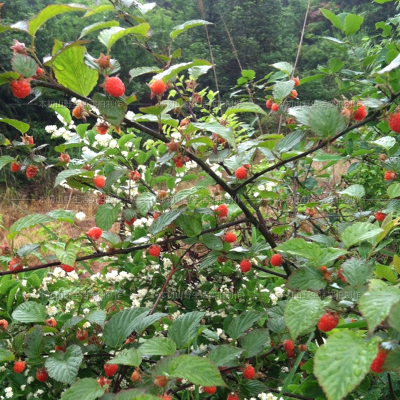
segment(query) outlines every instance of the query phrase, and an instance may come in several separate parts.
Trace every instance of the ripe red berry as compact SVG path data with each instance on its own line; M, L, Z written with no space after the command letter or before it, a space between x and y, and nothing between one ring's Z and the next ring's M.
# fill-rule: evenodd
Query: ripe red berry
M295 347L293 341L289 339L287 339L283 341L283 347L286 352L293 351Z
M110 385L112 381L113 380L106 379L105 377L101 377L97 379L98 385L99 383L100 387L102 387L106 385ZM106 391L107 392L108 388Z
M26 169L26 175L28 179L34 178L36 176L38 169L38 167L31 165Z
M227 396L227 400L239 400L239 397L237 395L233 395L231 394Z
M30 93L31 89L30 83L25 80L15 80L11 82L10 87L13 94L16 98L23 98L27 97Z
M106 78L106 80L104 84L104 88L106 92L110 95L114 97L118 97L122 96L125 92L125 86L124 84L119 77L114 77L110 78Z
M248 175L248 170L244 166L240 166L235 172L235 175L237 179L242 180L247 179Z
M389 118L389 126L391 130L397 133L400 133L400 112L396 112L396 113L391 115Z
M132 219L128 221L129 220L125 220L126 224L129 226L134 225L132 224L136 221L136 217L133 217Z
M141 174L136 170L135 171L131 171L129 174L129 179L132 180L137 181L141 178Z
M118 365L116 364L106 364L108 363L104 364L104 369L106 376L111 377L115 374L118 368Z
M247 379L253 379L255 375L255 370L253 366L249 365L247 365L244 370L243 373L244 378Z
M97 175L93 180L94 183L96 187L100 189L104 187L106 182L106 180L105 176L101 175Z
M18 271L23 269L22 265L21 264L21 259L17 258L18 257L13 257L10 261L8 265L9 267L9 271Z
M240 262L240 268L243 273L246 273L250 271L252 267L252 265L250 261L245 259Z
M11 171L15 173L16 172L20 171L21 167L22 166L18 163L17 162L13 162L11 165Z
M222 217L226 217L228 213L228 209L226 205L225 204L221 204L221 205L217 207L215 211L218 213L219 213L219 217L224 218Z
M61 264L61 268L66 272L68 273L74 271L76 267L76 263L75 262L74 266L70 266L65 264Z
M97 123L96 128L97 132L101 135L105 135L108 132L109 126L106 122L103 122L98 124Z
M155 220L161 216L163 214L160 212L156 211L155 213L154 211L153 218Z
M277 103L273 103L275 104L272 104L271 109L273 112L277 112L279 109L279 105Z
M290 80L293 80L295 84L294 86L297 87L300 85L300 81L299 77L295 77Z
M88 332L85 330L79 329L76 334L76 338L81 341L83 341L87 339L88 337Z
M266 102L266 108L271 109L273 102L273 100L272 99L268 99Z
M147 251L149 255L158 258L159 256L161 251L161 247L158 245L151 245L148 249Z
M46 382L48 379L48 375L47 371L44 367L40 369L39 368L36 374L36 379L41 382Z
M394 179L396 175L395 174L393 171L386 171L384 177L385 180L389 181Z
M65 354L65 348L62 346L55 346L55 350L58 351L64 352Z
M130 379L131 379L132 382L136 382L140 380L141 379L141 375L137 367L132 374Z
M339 318L337 314L333 313L327 312L320 318L318 325L318 327L321 331L326 332L330 331L335 328L336 328L339 322Z
M298 94L298 92L294 89L293 89L290 94L290 98L294 99L297 98Z
M237 238L236 235L231 232L227 232L223 237L223 240L228 243L233 243L235 242Z
M293 351L288 351L287 354L288 358L294 358L295 356L295 352Z
M181 156L183 155L179 155L177 156L173 159L173 161L174 163L177 168L181 168L185 165L185 161L184 157Z
M217 261L221 263L224 263L228 261L228 259L225 254L222 254L222 255L218 257Z
M273 266L277 267L281 265L283 261L283 258L281 254L274 254L271 258L271 260L270 261Z
M57 323L55 319L54 318L50 318L50 319L45 320L46 325L50 326L48 327L53 327L53 328L57 326Z
M60 157L57 158L61 161L59 162L62 162L69 163L70 161L70 155L69 157L68 153L61 153Z
M8 328L8 321L4 319L3 319L1 320L0 321L0 330L7 330Z
M209 387L204 387L203 389L205 393L210 394L214 394L216 391L216 386L213 386Z
M93 240L98 240L101 236L102 234L102 230L101 229L97 227L94 227L90 229L86 234L88 236Z
M162 80L154 80L149 86L151 90L151 92L155 95L161 95L165 92L166 88L166 86Z
M154 379L154 384L159 387L164 387L166 386L168 382L168 378L166 376L162 375L163 376L156 376L155 381Z
M381 212L377 212L375 215L375 219L378 221L380 221L380 222L384 220L386 216L386 214Z
M383 372L383 371L382 367L385 361L387 354L386 352L381 349L380 349L377 356L376 357L373 361L370 366L371 371L375 373L379 373Z
M358 108L354 114L354 117L353 117L355 121L362 121L367 115L366 107L362 106Z
M22 373L25 369L26 363L20 360L14 363L13 369L15 373Z
M36 72L34 78L37 79L44 75L44 70L42 68L38 67L36 70Z

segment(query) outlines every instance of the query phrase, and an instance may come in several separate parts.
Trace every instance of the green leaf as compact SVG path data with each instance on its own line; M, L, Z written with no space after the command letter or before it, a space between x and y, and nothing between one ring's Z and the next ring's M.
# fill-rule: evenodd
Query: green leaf
M99 41L105 45L109 49L120 39L130 34L137 35L144 37L147 37L150 29L150 25L146 23L142 23L142 24L129 28L114 27L107 30L102 31L99 36Z
M18 80L19 78L19 74L16 72L6 72L0 74L0 86L5 84L9 84L11 81L12 80Z
M343 65L343 61L337 58L331 58L329 62L329 66L332 73L335 73L342 69Z
M62 181L63 181L70 177L80 175L86 172L84 171L86 170L75 169L71 169L73 170L65 170L59 173L56 178L54 187L58 186Z
M260 354L267 343L269 343L269 334L268 329L258 329L251 331L243 336L241 340L241 346L245 352L245 358L248 358L256 356Z
M327 281L322 278L324 278L322 272L318 269L314 267L309 266L305 266L299 268L292 273L289 278L287 282L287 287L291 289L300 290L309 290L318 291L326 287Z
M391 61L389 65L388 64L385 68L375 73L379 74L383 74L387 72L389 72L393 70L398 68L400 65L400 53L395 59Z
M157 400L160 398L153 395L147 394L143 394L143 390L139 389L132 389L130 390L123 390L121 391L111 399L105 398L104 400ZM103 400L103 396L100 400Z
M182 213L182 212L186 210L182 208L178 208L162 214L161 216L154 221L150 228L150 232L153 236L154 235L160 232L178 218Z
M156 67L140 67L138 68L130 69L129 74L131 78L130 81L136 77L139 76L146 74L153 73L158 73L162 71L160 68Z
M214 147L214 143L213 142L209 137L203 136L204 137L200 137L194 138L186 142L186 147L190 147L193 144L197 143L201 143L205 144L209 147L213 148Z
M315 133L324 138L332 136L336 134L341 130L345 128L346 124L344 118L340 113L336 106L332 104L324 102L316 102L310 109L309 117L309 121L308 123L310 127Z
M27 357L31 360L36 360L40 359L45 346L44 335L44 328L41 326L35 326L33 330L28 333L25 338L25 349L24 351Z
M55 209L57 210L53 210L47 213L47 215L59 221L63 222L74 223L75 218L75 214L73 211L69 211L60 209Z
M174 341L168 338L162 337L155 337L148 340L141 345L139 349L142 354L148 356L156 355L161 356L169 356L175 354L176 350L176 346Z
M257 321L265 315L263 313L256 311L248 311L241 314L232 320L228 327L227 332L230 337L235 340L242 336L245 332L247 330Z
M51 5L42 10L36 17L29 22L29 34L34 36L36 32L40 27L43 24L48 20L53 17L60 14L75 11L86 11L91 10L87 7L82 5L76 4L72 4L70 5Z
M103 335L104 340L107 346L114 348L119 348L126 339L134 330L136 325L148 314L148 310L143 308L133 308L131 309L126 309L112 316L104 328Z
M361 259L357 259L353 257L342 264L341 269L342 267L342 272L347 282L351 285L361 285L365 284L372 274L373 269L373 265Z
M55 76L60 84L84 96L88 96L96 85L98 78L98 73L86 65L84 61L84 55L87 49L83 46L74 46L67 49L57 56L53 64Z
M337 28L342 31L343 31L344 28L338 16L335 15L335 14L328 10L321 8L320 10L324 16L326 18L331 21L332 24Z
M179 35L184 32L192 28L199 26L209 25L213 23L203 20L191 20L179 25L174 27L172 33L171 31L170 36L173 40L174 39Z
M378 353L378 344L379 338L374 337L368 342L362 337L351 331L345 331L332 334L324 345L319 347L316 352L314 362L314 373L318 380L326 395L328 400L342 400L345 396L356 388L370 371L370 365Z
M376 236L383 231L381 228L378 228L374 225L370 223L366 222L356 222L344 230L342 234L342 240L346 247L349 248L358 243L364 240L370 239Z
M397 183L390 185L387 190L388 195L390 199L396 198L400 196L400 183Z
M145 317L140 321L138 323L135 327L135 329L138 334L142 332L149 326L153 324L160 319L168 316L168 314L159 312L157 312L152 314Z
M69 384L73 384L78 373L80 365L83 359L83 355L82 351L80 347L76 345L72 345L67 347L65 353L60 351L57 352L49 356L45 362L45 366L48 372L49 376L57 381Z
M187 133L192 132L198 129L204 131L208 131L216 134L220 136L228 142L231 146L236 147L235 137L232 128L225 127L215 122L208 123L190 123L187 129Z
M388 150L389 149L393 147L396 143L396 139L394 137L388 136L384 136L386 137L382 137L374 141L368 142L384 148Z
M293 65L287 62L280 62L272 64L273 67L287 74L287 75L291 75L291 74L293 70Z
M46 310L42 304L32 301L27 302L23 303L16 308L12 314L12 318L20 322L26 323L39 322L44 322L47 314Z
M21 132L22 134L27 132L30 128L30 125L26 123L13 119L4 118L0 118L0 122L5 123L12 126Z
M290 150L299 143L300 143L304 136L305 136L305 132L303 131L298 130L291 133L286 136L280 140L279 140L275 146L274 150L281 153L287 152Z
M198 236L202 231L203 228L202 225L201 219L198 218L194 216L186 215L182 215L178 218L176 222L179 227L184 231L187 236L192 237Z
M146 216L147 214L152 208L155 204L157 199L156 196L149 192L146 192L139 195L136 200L136 205L139 211L142 215Z
M130 366L137 367L141 364L142 360L142 354L139 350L132 348L130 349L124 349L119 352L114 358L108 361L107 362L107 363L112 364L120 364Z
M199 327L198 326L200 322L204 315L204 313L195 311L195 312L186 313L175 320L168 330L168 337L172 339L175 342L178 349L184 348L188 347L197 336Z
M117 21L108 21L104 22L98 22L90 25L84 28L81 33L79 37L79 39L80 39L89 34L93 32L101 29L119 26L119 22Z
M233 367L237 366L239 362L239 358L243 350L238 348L227 345L221 345L223 346L218 346L211 351L208 355L208 359L214 364L218 367Z
M0 170L5 166L8 164L12 163L15 159L15 158L8 156L3 156L1 157L0 158Z
M205 358L186 355L182 355L172 360L169 366L169 375L172 377L186 379L190 382L196 385L209 386L226 386L220 375L218 368L207 359Z
M59 261L64 264L72 266L74 265L76 259L77 251L73 243L69 243L66 247L65 251L60 249L55 248L55 253Z
M11 361L13 361L15 358L14 354L10 351L6 349L2 348L0 348L0 363Z
M365 190L363 186L359 184L354 184L345 189L346 190L339 191L339 194L345 194L351 197L361 198L365 196Z
M24 257L39 249L40 248L40 244L25 244L18 249L17 253L20 257Z
M24 229L34 226L34 225L46 223L54 221L54 219L46 215L40 214L35 214L33 215L29 215L25 217L22 218L13 224L10 228L10 233L14 233L22 231Z
M11 61L11 65L13 70L26 78L33 77L36 73L36 71L38 66L35 60L32 58L22 54L17 53L12 57Z
M67 124L70 124L72 120L71 114L69 109L66 107L60 104L56 103L52 104L48 107L50 108L63 117Z
M382 264L377 264L374 273L376 277L382 278L393 284L397 281L397 278L390 266L380 265Z
M399 348L394 350L389 351L386 358L384 363L383 368L386 371L392 371L397 372L400 368L400 350Z
M344 30L346 35L348 36L353 34L357 32L360 28L364 20L365 19L361 16L353 14L349 14L345 17L344 24Z
M162 114L163 114L167 107L167 105L159 105L155 106L143 107L139 108L139 111L145 114L156 115L154 116L159 116Z
M85 319L91 323L95 323L99 325L99 326L103 326L107 316L106 312L102 310L96 310L89 313L89 314L85 316Z
M394 287L389 287L381 281L380 282L384 285L377 287L371 286L368 292L361 297L359 301L359 309L367 321L369 330L372 333L377 326L387 317L391 309L395 304L400 302L400 291Z
M157 80L159 79L165 82L169 81L172 78L183 71L196 66L209 66L213 65L209 62L205 60L199 60L197 59L191 62L177 64L170 67L166 70L154 76L153 79Z
M294 342L300 336L314 330L320 318L324 314L323 304L318 295L312 292L302 291L289 301L284 312L285 323L289 330Z
M127 104L119 98L115 98L110 96L99 93L95 93L93 97L93 102L100 112L107 120L109 122L118 128L120 126L125 116L127 109Z
M259 106L253 103L249 102L244 102L236 105L232 107L230 107L225 111L225 115L228 116L232 114L240 113L245 112L261 114L263 115L267 115L265 111Z
M96 225L97 226L101 229L105 231L110 229L116 220L117 217L119 212L119 208L115 207L110 204L103 204L98 207L95 217Z
M294 87L295 82L291 80L290 81L282 82L278 82L274 85L273 90L273 95L274 99L281 100L281 101L287 97L290 94Z
M62 400L96 400L105 393L105 387L100 387L96 379L85 378L79 380L72 386L65 391L62 397Z

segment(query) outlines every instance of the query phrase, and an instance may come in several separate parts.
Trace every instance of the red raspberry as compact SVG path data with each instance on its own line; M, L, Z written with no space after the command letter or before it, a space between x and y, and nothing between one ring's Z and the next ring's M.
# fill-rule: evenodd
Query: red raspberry
M38 67L36 70L35 76L34 77L35 79L39 79L40 77L44 75L44 70L42 68Z
M222 255L219 257L218 257L217 261L221 263L224 263L228 261L228 257L227 259L226 255L222 254L224 255Z
M182 168L185 164L185 159L181 156L183 155L180 155L176 156L173 160L174 163L177 168Z
M93 180L94 183L96 187L100 189L104 187L106 182L106 180L105 176L101 175L97 175Z
M36 176L38 169L38 167L31 165L26 169L26 175L28 179L34 178Z
M288 351L287 354L288 358L294 358L295 356L295 352L293 351Z
M14 372L20 374L18 373L22 373L25 369L26 363L20 360L16 362L15 361L13 368Z
M243 373L244 378L247 379L253 379L255 375L255 370L253 366L249 365L247 365L244 370Z
M239 397L237 395L233 395L231 394L227 396L227 400L239 400Z
M50 319L45 320L46 325L50 326L48 327L53 327L53 328L57 326L57 323L55 319L54 318L50 318Z
M17 162L13 162L11 165L11 171L15 173L16 172L20 171L21 167L22 166L18 163Z
M156 80L148 86L150 87L152 93L155 95L161 95L165 92L167 88L163 81L161 80Z
M360 106L356 111L353 118L354 118L355 121L361 121L367 116L367 112L364 106Z
M375 215L375 219L378 221L380 221L380 222L384 220L386 216L386 214L381 212L377 212Z
M163 376L156 376L156 379L154 380L154 384L159 387L164 387L166 386L168 382L168 378L166 376L162 375Z
M389 181L394 179L396 175L395 174L393 171L386 171L384 177L385 180Z
M341 280L345 283L347 283L346 279L342 272L342 268L340 267L337 273L337 278Z
M324 332L328 332L337 327L337 326L339 322L339 318L337 314L333 314L329 312L328 312L323 315L322 316L319 321L318 326L319 329Z
M400 112L396 112L396 113L391 115L389 119L389 126L391 130L397 133L400 133Z
M81 341L83 341L87 339L88 337L88 332L85 330L79 329L76 334L76 338Z
M246 273L250 271L252 267L252 265L250 261L245 259L240 262L240 268L243 273Z
M69 157L68 153L61 153L60 157L57 158L61 161L59 162L62 162L69 163L70 161L70 155Z
M104 88L106 92L110 95L114 97L118 97L122 96L125 92L125 86L124 84L119 77L114 77L110 78L106 78L106 80L104 84Z
M98 194L97 200L96 200L98 205L100 205L105 204L106 200L106 196L103 194Z
M216 139L218 143L223 144L227 141L220 136L215 133L212 133L213 137Z
M216 391L216 386L211 386L213 387L203 387L204 392L208 394L214 394Z
M105 377L101 377L97 379L98 385L99 383L100 387L102 387L106 385L110 385L112 381L113 380L106 379Z
M156 211L155 213L154 211L153 218L155 220L161 216L163 214L160 212Z
M108 132L109 126L106 122L103 122L98 124L97 123L96 128L97 132L101 135L105 135Z
M383 371L382 367L384 363L387 356L387 353L381 349L380 349L377 356L376 357L373 361L370 366L371 371L375 373L379 373L383 372Z
M104 370L107 377L112 377L116 372L118 368L118 365L116 364L106 364L108 363L104 364Z
M140 380L141 379L141 375L137 367L132 374L130 379L131 379L132 382L136 382Z
M294 351L295 346L294 345L293 341L289 339L283 341L283 347L286 352Z
M247 179L248 175L248 171L245 167L241 166L235 171L235 175L237 179L242 180Z
M270 261L273 266L277 267L281 265L283 261L283 258L281 254L274 254L271 258L271 260Z
M148 249L147 251L149 255L157 258L159 257L161 250L160 246L158 245L151 245Z
M161 399L164 400L172 400L172 396L170 396L166 394L165 393L162 397L161 395Z
M86 234L88 236L93 240L98 240L101 236L102 234L102 230L101 229L97 227L94 227L90 229Z
M74 266L70 266L65 264L61 264L61 268L66 272L68 273L74 271L76 267L76 263L75 262Z
M293 89L290 94L290 98L293 99L297 98L298 96L298 92L294 89Z
M10 87L12 91L14 96L17 98L23 98L27 97L30 93L31 89L30 83L25 80L15 80L11 82Z
M223 240L228 243L234 243L237 239L236 235L231 232L227 232L223 237Z
M141 175L138 171L134 170L136 171L131 171L129 174L129 179L132 180L136 181L140 180L141 176Z
M41 382L46 382L48 379L48 375L47 371L44 367L40 369L39 368L36 374L36 379Z
M268 99L266 102L266 108L271 109L272 105L273 105L273 101L272 99Z
M272 104L271 109L273 112L277 112L279 109L279 105L277 103L273 103L275 104Z
M300 81L299 77L295 77L290 80L293 80L295 83L295 85L293 86L298 87L300 85Z
M227 216L228 212L227 206L225 204L221 204L221 205L217 207L215 211L220 214L218 216L222 218Z
M0 321L0 330L7 330L8 328L8 321L4 319L3 319L1 320Z
M126 220L125 221L128 226L134 225L132 224L136 221L136 217L133 217L130 221Z
M21 264L21 259L15 257L11 259L8 265L9 267L9 271L18 271L23 269L23 268Z
M163 190L160 190L157 195L159 199L160 198L164 198L167 197L168 194L167 191Z
M64 352L65 354L65 348L62 346L55 346L55 350L58 351Z
M86 122L86 117L90 115L85 111L84 103L81 103L75 107L72 112L73 116L78 119L84 119Z

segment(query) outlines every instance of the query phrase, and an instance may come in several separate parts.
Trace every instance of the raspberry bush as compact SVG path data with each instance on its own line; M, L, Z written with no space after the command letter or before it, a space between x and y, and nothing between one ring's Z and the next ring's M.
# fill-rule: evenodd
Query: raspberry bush
M18 99L50 98L56 94L66 96L72 105L49 104L61 123L46 127L49 136L60 141L54 156L47 158L42 146L36 144L29 124L9 117L0 120L20 132L21 139L12 141L0 133L0 168L9 168L15 177L26 175L31 185L38 184L49 168L57 174L54 185L57 190L96 196L96 214L90 229L80 227L84 215L63 208L24 216L10 226L0 223L8 238L0 248L0 386L6 398L141 400L200 398L236 400L251 399L311 399L324 400L398 398L400 361L399 218L400 181L399 134L400 61L394 36L399 18L380 23L373 38L362 37L363 16L320 11L337 29L337 37L323 38L342 50L345 59L335 58L315 76L297 77L296 64L276 60L274 71L259 79L252 70L244 70L232 95L238 101L229 107L219 101L217 92L201 86L202 75L212 73L213 65L203 58L184 62L175 39L190 29L199 29L208 22L200 20L189 21L170 32L170 45L163 54L153 41L148 16L155 4L111 0L107 6L51 5L29 21L1 27L0 32L12 32L10 55L12 70L0 73L0 80ZM41 61L36 54L35 35L48 19L67 12L84 13L89 25L68 43L48 42L50 56ZM301 103L302 87L312 80L335 78L339 98L306 106ZM155 63L134 68L120 64L112 46L121 39L145 50ZM149 105L135 106L137 99L129 84L139 77L146 77ZM90 15L104 13L104 22L90 24ZM88 39L96 40L105 53L95 54ZM334 167L347 167L338 180ZM67 237L62 228L68 225L75 234ZM29 243L18 246L18 239L28 236ZM29 46L18 41L29 35ZM101 269L94 273L95 262L101 262Z

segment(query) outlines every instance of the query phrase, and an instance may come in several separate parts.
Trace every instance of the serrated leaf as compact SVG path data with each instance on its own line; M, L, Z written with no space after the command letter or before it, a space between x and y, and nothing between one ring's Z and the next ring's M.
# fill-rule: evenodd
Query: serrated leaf
M0 76L0 86L5 84L9 84L12 80L18 80L19 78L19 74L16 72L11 71L9 72L1 73Z
M82 30L80 35L79 38L80 39L89 34L93 32L101 29L119 26L119 22L117 21L108 21L104 22L98 22L90 25L86 27Z
M383 368L385 371L389 371L398 372L400 368L400 349L396 349L388 352L384 363Z
M268 329L258 329L251 331L243 336L241 340L241 346L245 353L245 357L248 358L259 355L262 351L266 344L269 343L269 334Z
M174 27L172 33L171 31L170 36L173 40L174 39L179 35L184 32L192 28L199 26L209 25L213 23L203 20L191 20L179 25Z
M67 124L70 124L72 120L71 114L69 109L66 107L60 104L56 103L49 105L49 108L53 110L57 113L61 115L63 117Z
M110 96L99 93L95 93L93 97L93 101L95 106L99 109L100 113L106 118L108 122L117 127L120 126L125 116L127 110L127 106L126 102L119 98L115 98Z
M335 15L335 14L328 10L321 8L320 10L324 16L326 18L331 21L332 24L337 28L341 30L343 30L343 26L338 16Z
M185 214L186 215L181 215L177 220L176 222L179 227L184 231L187 236L192 237L198 236L202 231L203 228L202 225L201 219L197 218L194 216L187 215Z
M129 73L131 79L130 80L134 79L134 78L145 74L154 73L158 73L161 71L160 68L156 67L138 67L140 68L135 68L130 70Z
M366 283L368 279L372 276L373 266L372 264L365 261L361 259L357 259L353 257L345 262L341 266L343 275L346 279L347 283L351 285L362 285Z
M132 348L130 349L124 349L119 352L114 358L108 361L107 362L107 363L112 364L120 364L130 366L137 367L141 364L142 360L142 354L139 350Z
M170 211L166 213L164 213L153 222L150 228L150 232L153 236L154 235L160 232L178 218L185 210L184 208L178 208L180 209L175 209Z
M24 257L39 249L40 248L40 244L25 244L19 248L17 252L18 256L23 257Z
M326 287L327 282L324 278L322 272L318 269L314 267L309 266L305 266L299 268L292 273L289 278L287 282L287 287L291 289L300 290L309 290L318 291Z
M277 143L274 148L275 151L282 153L287 152L290 150L299 143L300 143L305 135L305 131L294 131L289 134L277 142Z
M172 360L169 366L169 375L172 377L186 379L190 382L196 385L209 386L226 386L220 375L218 368L207 359L205 358L186 355L182 355Z
M333 104L322 102L316 102L309 110L308 120L308 124L313 131L320 136L325 138L332 136L336 134L341 130L345 128L346 124L344 117L340 114L338 109Z
M8 164L12 163L15 159L13 157L7 156L3 156L1 157L0 158L0 170L5 166Z
M107 30L102 31L99 36L99 41L105 45L109 49L120 39L126 36L131 34L140 36L147 37L150 29L150 25L146 23L142 23L142 24L129 28L113 27Z
M293 70L293 65L287 62L280 62L272 64L273 67L282 71L288 75L292 75L291 74Z
M41 326L35 326L34 329L29 332L25 337L25 342L24 340L25 347L24 351L26 355L29 359L34 360L40 359L45 346L44 335L44 328Z
M163 356L169 356L175 354L176 350L176 346L174 341L168 338L162 337L157 337L150 339L145 342L141 345L139 349L143 355L150 356L154 355Z
M20 322L26 323L39 322L44 322L47 314L46 310L42 304L33 301L29 301L19 305L12 314L12 318Z
M115 207L110 204L104 204L99 206L96 212L95 218L96 224L99 228L105 231L109 230L115 222L119 212L119 208Z
M227 332L230 337L235 340L242 336L245 332L247 330L258 320L265 314L257 311L249 311L244 313L243 313L238 316L232 320L228 327Z
M136 205L140 213L144 216L148 215L147 214L152 208L155 204L157 199L156 196L151 193L147 192L146 192L139 195L136 200Z
M397 183L390 185L387 190L388 195L390 199L396 198L400 196L400 183Z
M204 131L208 131L216 134L226 140L232 147L236 148L235 137L232 128L225 127L215 122L208 123L190 123L186 131L190 132L194 131L198 129Z
M370 365L378 353L378 346L379 338L373 337L369 342L365 342L364 338L351 331L342 331L334 334L329 337L324 345L319 347L315 355L314 364L314 373L318 380L326 395L328 400L342 400L345 396L356 388L370 371Z
M80 365L83 359L83 355L82 351L80 347L76 345L71 345L66 348L65 352L59 351L51 355L46 359L45 366L48 372L49 376L57 381L69 384L73 384L78 373Z
M62 397L62 400L95 400L102 396L105 392L106 387L100 387L96 379L85 378L79 380L72 386L65 391Z
M16 222L10 227L10 233L14 233L22 231L24 229L34 226L34 225L46 223L54 221L54 219L46 215L40 214L36 214L32 215L29 215L20 219Z
M363 16L353 14L349 14L345 17L344 24L344 30L346 35L348 36L353 34L357 32L360 28L364 20Z
M276 83L273 88L273 95L274 99L281 100L281 101L287 97L290 94L294 87L295 82L291 80L289 81Z
M172 339L175 342L178 349L185 348L189 346L196 337L198 333L199 324L205 313L196 311L194 312L186 313L175 320L168 330L168 337Z
M386 136L370 142L368 143L374 144L378 146L382 147L388 150L389 149L393 147L396 143L396 139L394 137L388 136Z
M15 358L14 354L10 351L6 349L2 348L0 348L0 363L11 361L13 361Z
M17 53L12 57L11 62L12 69L24 77L27 78L34 76L36 72L38 66L35 60L32 58L28 56L21 54Z
M71 244L67 245L65 250L55 248L55 253L59 261L64 264L68 265L73 266L75 262L77 253L77 250L73 244L74 243L69 243Z
M370 223L366 222L356 222L344 230L342 234L342 240L346 247L349 248L358 243L364 240L370 239L376 236L383 231L381 228L378 228L374 225Z
M317 294L311 292L303 291L290 300L286 306L284 313L285 323L289 330L294 342L300 336L314 329L323 313L324 313L323 304L321 300Z
M238 365L240 358L240 356L243 350L238 348L227 345L221 345L223 346L218 346L211 351L208 355L208 359L214 364L218 367L234 367Z
M101 326L103 326L107 316L106 312L102 310L96 310L91 312L85 316L85 319L91 323L95 323Z
M169 316L167 315L169 314L159 312L151 314L145 317L140 321L138 323L135 327L136 332L139 334L142 332L149 326L160 320L161 318Z
M27 132L30 128L30 125L26 123L14 119L4 118L0 118L0 122L8 124L8 125L12 126L21 132L22 134Z
M153 79L157 80L159 79L165 82L169 81L171 78L180 73L183 71L196 66L209 66L213 65L209 62L205 60L199 60L197 59L191 62L177 64L170 67L166 70L154 76Z
M345 189L346 190L339 191L339 194L345 194L351 197L361 198L365 196L365 189L362 185L358 184L354 184Z
M245 112L267 115L265 111L259 106L253 103L249 102L242 102L244 103L239 103L236 105L232 107L230 107L225 111L225 115L228 116L232 114L240 113Z

